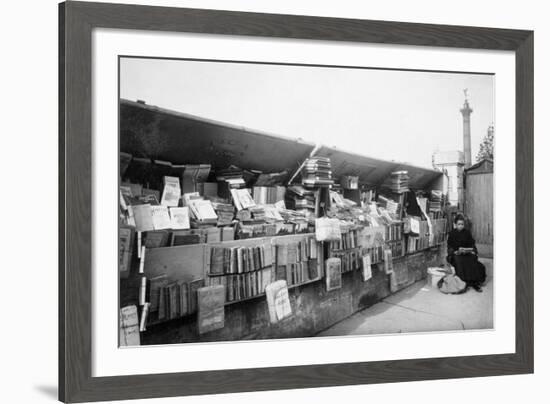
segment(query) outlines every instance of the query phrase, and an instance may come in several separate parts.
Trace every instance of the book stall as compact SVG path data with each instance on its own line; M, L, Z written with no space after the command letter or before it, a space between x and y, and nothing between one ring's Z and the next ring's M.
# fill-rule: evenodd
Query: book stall
M425 277L427 268L443 263L446 222L442 215L441 175L438 171L375 159L297 140L288 139L161 109L138 102L121 100L119 220L120 345L133 345L311 336L356 312Z

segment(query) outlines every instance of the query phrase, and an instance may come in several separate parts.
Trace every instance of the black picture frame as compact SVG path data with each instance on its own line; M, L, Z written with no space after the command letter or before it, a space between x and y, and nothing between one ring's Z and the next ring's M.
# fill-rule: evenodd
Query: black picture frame
M113 400L317 387L532 373L534 356L533 339L533 200L533 31L504 29L283 15L70 1L59 5L59 400L66 402ZM92 105L92 32L93 28L110 28L341 41L514 51L516 59L516 347L515 353L506 354L346 363L178 373L97 377L91 377L92 317L92 246L91 242L92 230L92 134L91 127Z

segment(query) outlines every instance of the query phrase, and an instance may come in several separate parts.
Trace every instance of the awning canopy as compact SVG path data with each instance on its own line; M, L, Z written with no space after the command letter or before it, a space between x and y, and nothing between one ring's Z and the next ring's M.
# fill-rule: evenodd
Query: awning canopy
M214 169L224 168L233 165L246 169L259 170L265 172L295 171L314 149L315 144L298 139L293 139L224 123L127 100L120 100L120 151L139 157L169 161L175 164L193 164L210 163ZM338 178L343 175L358 175L360 183L376 186L383 185L389 178L390 173L397 170L407 170L410 177L409 186L414 189L424 189L442 175L439 171L377 159L324 146L321 146L314 155L330 157L334 177Z

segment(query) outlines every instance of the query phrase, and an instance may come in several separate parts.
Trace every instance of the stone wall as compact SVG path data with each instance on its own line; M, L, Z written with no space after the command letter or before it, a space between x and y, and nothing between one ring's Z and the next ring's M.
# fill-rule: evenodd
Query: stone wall
M342 288L327 292L324 280L290 289L289 294L293 315L276 324L270 324L267 303L265 297L260 297L227 305L225 309L225 327L200 336L197 331L195 314L151 327L141 335L143 345L191 342L224 341L256 339L291 338L312 336L361 310L371 306L391 294L425 278L429 267L438 266L444 263L445 248L440 246L402 257L394 259L394 273L390 275L385 274L383 264L373 265L372 278L364 283L360 271L354 271L343 274Z

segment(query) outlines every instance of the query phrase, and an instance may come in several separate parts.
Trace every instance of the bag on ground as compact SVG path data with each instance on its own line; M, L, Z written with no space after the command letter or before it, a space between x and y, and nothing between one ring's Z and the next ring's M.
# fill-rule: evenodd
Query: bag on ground
M439 290L443 293L448 294L458 294L466 292L467 287L466 283L460 279L457 275L451 274L446 276L439 280L438 285Z

